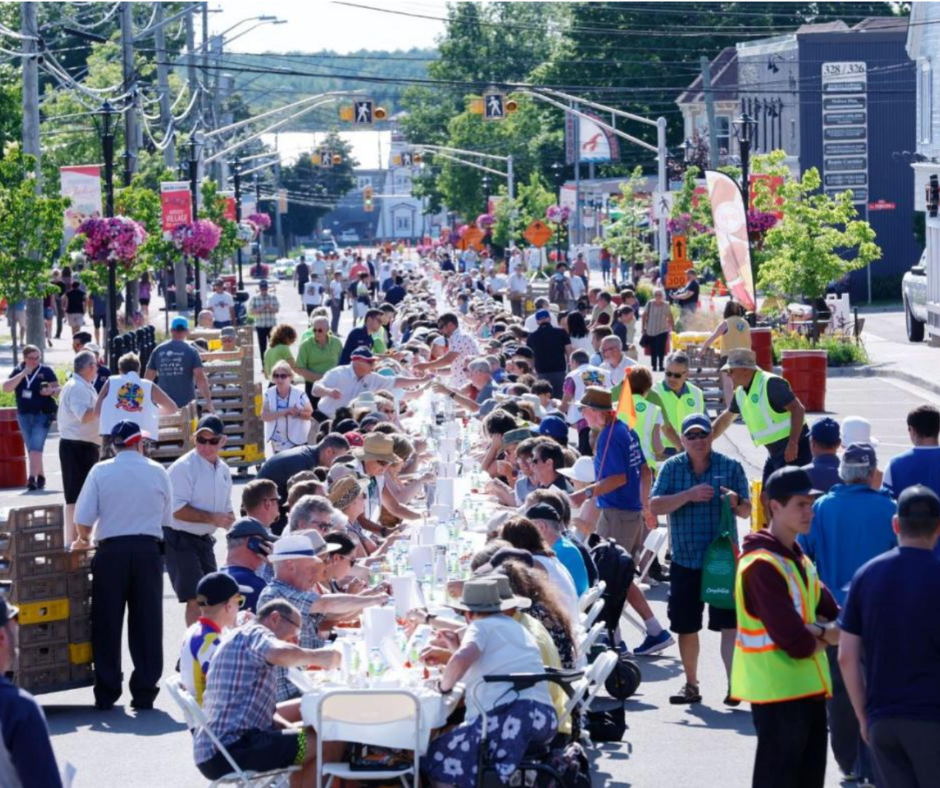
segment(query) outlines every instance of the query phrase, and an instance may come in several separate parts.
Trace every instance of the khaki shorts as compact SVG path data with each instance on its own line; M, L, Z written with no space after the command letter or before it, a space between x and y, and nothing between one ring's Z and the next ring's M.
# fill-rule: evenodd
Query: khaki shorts
M80 327L84 325L84 313L67 313L67 322L70 327Z
M600 514L597 524L596 531L602 538L612 538L636 558L645 540L645 525L642 511L633 511L608 508L600 509Z

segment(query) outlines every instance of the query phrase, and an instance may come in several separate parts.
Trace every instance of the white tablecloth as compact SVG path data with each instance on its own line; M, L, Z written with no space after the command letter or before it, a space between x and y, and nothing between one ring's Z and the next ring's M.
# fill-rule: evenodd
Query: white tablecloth
M448 718L462 697L462 689L461 684L446 696L424 685L405 689L419 698L421 713L419 736L420 754L424 755L427 751L432 730L444 726ZM397 725L395 732L388 732L382 736L380 731L371 730L366 726L359 726L355 724L343 724L340 728L339 740L377 746L396 748L407 747L413 739L411 729L406 725ZM311 727L319 734L317 727L318 706L328 691L335 690L369 693L369 689L353 690L337 685L329 685L323 684L305 693L301 701L301 714L305 726Z

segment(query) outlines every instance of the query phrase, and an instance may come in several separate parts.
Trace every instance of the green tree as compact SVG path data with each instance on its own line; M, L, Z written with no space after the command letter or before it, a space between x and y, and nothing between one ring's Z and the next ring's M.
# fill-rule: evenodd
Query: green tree
M62 236L64 212L70 201L66 198L36 194L35 158L23 153L16 143L7 146L0 164L0 296L7 301L8 309L12 310L15 304L29 298L42 297L50 290L49 269L58 252ZM13 353L17 357L16 321L12 321Z
M759 270L758 285L788 296L821 297L829 283L881 259L881 250L875 241L875 232L867 221L858 220L850 191L843 192L836 200L820 192L821 179L817 169L811 168L804 173L801 179L787 179L776 191L783 200L783 219L766 234L764 244L765 259Z
M202 206L199 211L200 218L209 219L221 229L219 242L208 263L211 278L216 278L221 274L226 260L232 258L243 243L238 238L238 226L237 222L227 219L225 215L227 199L219 193L218 185L212 180L208 179L203 181L201 188Z
M644 178L641 167L637 166L628 179L620 184L621 196L616 205L620 215L616 220L608 224L604 238L599 241L613 254L630 261L631 265L641 263L645 265L653 261L656 256L646 239L647 229L644 225L649 212L649 198L641 195L641 190L644 186Z
M292 165L282 170L281 185L289 191L288 213L283 217L285 233L295 236L306 236L314 233L321 218L332 210L342 197L357 186L353 170L359 165L352 155L352 147L342 139L334 129L319 146L341 156L340 163L329 166L315 165L310 154L304 154Z

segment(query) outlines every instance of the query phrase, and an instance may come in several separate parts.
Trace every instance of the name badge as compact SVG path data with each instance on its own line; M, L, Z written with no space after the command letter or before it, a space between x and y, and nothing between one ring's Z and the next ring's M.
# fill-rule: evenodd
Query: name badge
M22 399L31 399L33 395L32 391L27 389L23 391L21 395Z

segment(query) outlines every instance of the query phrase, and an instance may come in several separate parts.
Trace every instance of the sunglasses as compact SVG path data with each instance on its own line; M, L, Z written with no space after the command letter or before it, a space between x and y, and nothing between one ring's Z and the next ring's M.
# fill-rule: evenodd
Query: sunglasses
M25 356L25 360L35 361L40 360L41 356L37 355L28 355L30 356Z
M271 376L275 379L288 379L292 376L291 375L283 373L278 373Z
M236 598L238 602L238 608L243 609L248 599L243 595L239 593Z
M665 373L665 377L671 378L678 379L683 377L686 373L679 373L667 371Z
M684 436L687 440L694 441L703 440L709 437L710 433L698 431L686 433Z
M215 446L221 444L222 436L211 438L203 438L197 436L196 440L197 444L202 445L211 445Z
M328 333L326 329L313 329L313 333L318 334Z
M320 529L328 529L333 524L329 521L318 521L312 520L308 523L315 528Z
M282 614L282 619L288 623L293 627L300 629L302 628L302 621L296 621L292 618Z

